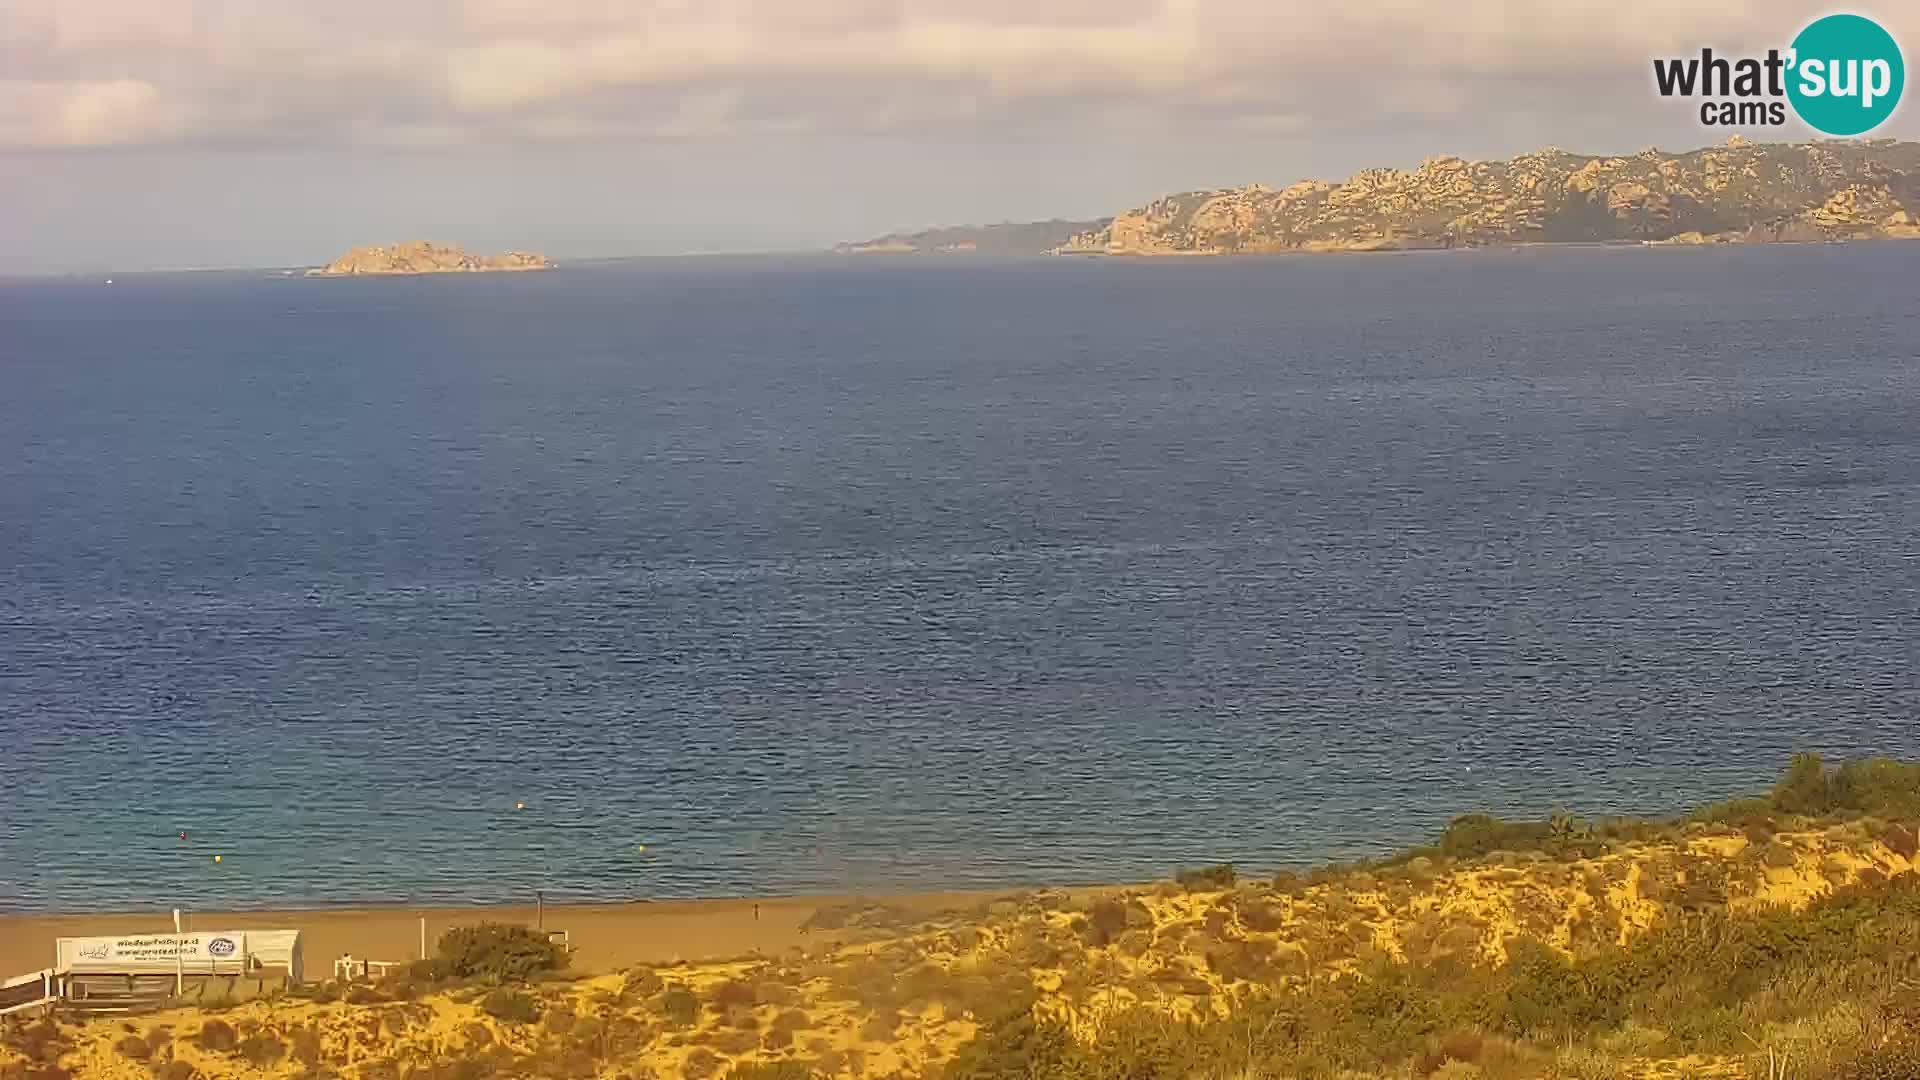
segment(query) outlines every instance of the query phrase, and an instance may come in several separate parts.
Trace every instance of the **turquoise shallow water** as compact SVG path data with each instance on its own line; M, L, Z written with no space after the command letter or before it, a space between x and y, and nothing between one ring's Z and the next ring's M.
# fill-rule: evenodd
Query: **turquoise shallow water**
M1365 854L1417 840L1460 811L1666 812L1766 782L1791 750L1920 752L1920 244L1682 252L1606 250L1191 262L681 261L569 267L553 274L331 282L230 274L0 283L0 909L38 910L524 899L534 890L574 899L1142 878L1206 860L1267 866Z

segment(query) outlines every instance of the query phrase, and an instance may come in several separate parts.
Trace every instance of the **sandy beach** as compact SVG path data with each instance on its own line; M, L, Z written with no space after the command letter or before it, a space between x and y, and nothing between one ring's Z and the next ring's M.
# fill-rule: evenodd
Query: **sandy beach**
M301 929L308 978L326 978L334 959L346 954L376 960L412 960L419 956L419 919L426 918L429 952L440 934L450 927L488 921L541 925L570 934L576 971L604 972L642 963L698 962L758 953L772 955L799 945L836 940L832 932L803 931L802 925L818 909L853 902L882 904L916 914L976 906L1009 891L994 892L948 892L640 902L614 904L529 906L436 908L346 908L233 913L193 912L188 917L188 930ZM105 914L0 916L0 978L52 965L55 938L172 931L170 911Z

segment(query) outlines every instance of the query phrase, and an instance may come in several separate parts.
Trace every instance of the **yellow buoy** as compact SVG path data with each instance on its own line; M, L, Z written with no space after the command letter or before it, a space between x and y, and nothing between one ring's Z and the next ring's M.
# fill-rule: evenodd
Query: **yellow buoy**
M516 802L516 810L525 810L525 802Z
M637 850L639 853L643 853L647 850L646 845L642 844L637 846Z
M213 862L220 863L222 860L222 856L216 854L213 858Z

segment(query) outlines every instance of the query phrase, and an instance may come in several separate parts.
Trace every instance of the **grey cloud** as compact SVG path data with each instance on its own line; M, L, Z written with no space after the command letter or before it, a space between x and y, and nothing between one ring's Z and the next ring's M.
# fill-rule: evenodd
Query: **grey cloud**
M0 147L37 150L134 145L213 144L448 146L506 138L572 141L709 138L759 134L974 133L1009 129L1141 136L1164 130L1263 133L1341 132L1386 116L1465 116L1522 103L1598 112L1651 107L1640 95L1650 55L1714 44L1724 48L1779 45L1816 10L1775 0L1749 4L1678 0L1467 0L1449 5L1368 0L1310 6L1258 0L721 0L632 3L615 0L332 0L0 0ZM1883 20L1907 41L1917 28L1905 12Z

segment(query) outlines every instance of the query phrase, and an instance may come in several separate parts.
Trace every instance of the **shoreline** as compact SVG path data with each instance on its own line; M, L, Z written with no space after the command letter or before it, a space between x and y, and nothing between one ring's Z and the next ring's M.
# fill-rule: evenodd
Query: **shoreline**
M845 931L804 928L817 910L852 904L882 906L917 917L980 907L996 899L1039 890L1004 889L653 900L619 902L444 906L374 906L183 912L188 931L301 929L307 980L330 978L333 961L343 955L379 961L409 961L419 958L420 919L426 918L428 956L446 929L485 921L515 923L567 932L574 952L571 970L594 975L637 965L726 960L839 940ZM170 909L67 914L0 914L0 979L51 965L57 937L173 932ZM1070 894L1092 894L1114 886L1060 889Z

